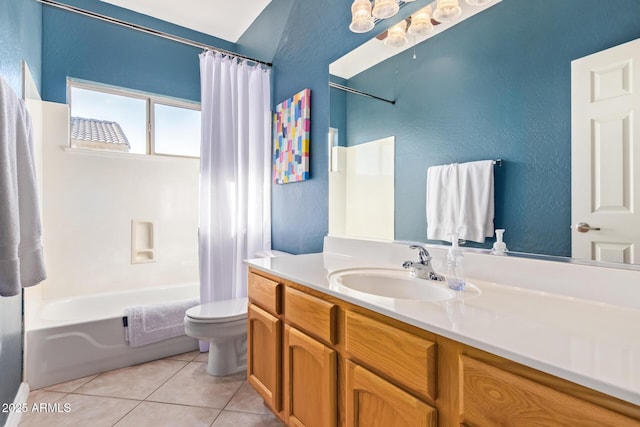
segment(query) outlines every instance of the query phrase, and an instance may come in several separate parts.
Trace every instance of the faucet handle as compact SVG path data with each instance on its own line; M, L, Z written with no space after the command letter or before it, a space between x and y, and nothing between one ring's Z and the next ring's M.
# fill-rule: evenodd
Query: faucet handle
M413 249L418 249L419 253L420 264L421 263L427 265L431 259L431 257L427 249L422 246L416 245L411 245L410 248Z

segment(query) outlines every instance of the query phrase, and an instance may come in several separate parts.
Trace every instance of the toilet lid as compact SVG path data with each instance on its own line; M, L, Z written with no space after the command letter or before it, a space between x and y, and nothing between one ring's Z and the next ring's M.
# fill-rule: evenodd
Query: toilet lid
M235 298L237 299L222 300L196 306L189 309L185 312L186 317L201 321L205 321L209 323L218 323L244 319L247 315L248 298Z

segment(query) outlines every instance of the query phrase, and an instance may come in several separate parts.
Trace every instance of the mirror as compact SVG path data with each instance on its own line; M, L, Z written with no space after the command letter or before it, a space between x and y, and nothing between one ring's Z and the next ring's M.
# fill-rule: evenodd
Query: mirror
M510 251L570 258L572 252L571 199L571 61L640 37L640 14L636 13L637 2L625 1L624 5L601 2L586 5L580 0L536 2L517 0L499 2L493 1L489 8L426 40L414 44L410 37L408 49L392 53L389 58L352 75L338 71L332 63L330 81L395 103L390 103L332 88L330 127L337 129L338 145L348 147L389 137L395 137L394 239L438 243L426 239L426 177L429 166L489 159L502 159L502 166L495 169L495 227L506 229L504 237ZM495 239L488 239L482 244L467 243L467 247L491 248ZM379 50L392 48L373 38L368 44ZM473 7L460 0L460 6L466 11ZM602 25L604 18L617 25Z

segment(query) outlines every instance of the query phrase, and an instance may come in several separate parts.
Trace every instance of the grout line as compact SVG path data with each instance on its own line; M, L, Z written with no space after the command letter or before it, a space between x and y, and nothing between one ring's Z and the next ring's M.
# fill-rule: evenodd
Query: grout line
M146 401L151 395L157 391L170 380L174 377L186 367L191 362L183 361L169 360L172 362L180 362L184 363L184 366L179 369L173 374L170 376L163 382L146 396L142 401ZM158 359L161 360L167 360L165 359Z
M116 425L132 412L144 401L137 400L138 402L138 404L136 405L130 410L121 417L114 423L113 422L112 427L116 426Z

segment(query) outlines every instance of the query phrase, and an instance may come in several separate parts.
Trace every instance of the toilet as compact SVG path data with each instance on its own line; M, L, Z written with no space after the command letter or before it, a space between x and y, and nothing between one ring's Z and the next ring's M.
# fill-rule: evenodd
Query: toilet
M184 321L186 335L199 339L210 341L207 372L214 376L225 376L246 370L246 350L247 314L248 298L237 298L227 300L217 301L192 307L186 311Z

